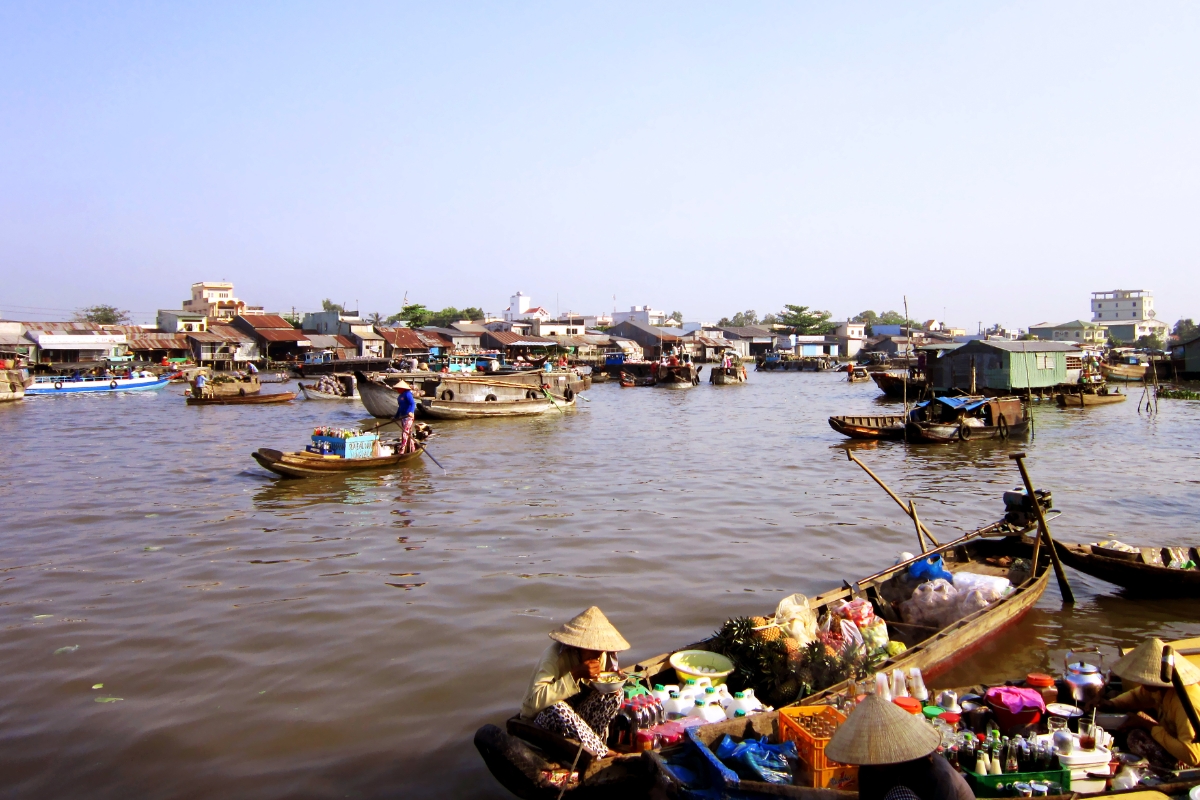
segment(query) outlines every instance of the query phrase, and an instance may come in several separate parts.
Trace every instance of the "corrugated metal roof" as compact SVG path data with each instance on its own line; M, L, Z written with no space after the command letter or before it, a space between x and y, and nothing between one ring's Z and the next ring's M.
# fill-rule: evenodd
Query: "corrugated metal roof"
M266 329L282 329L295 330L291 324L281 316L264 314L260 315L256 314L240 315L240 319L257 330Z
M288 329L260 328L255 328L255 334L268 342L287 342L308 343L309 341L307 337L303 332L289 327Z
M773 332L767 329L755 326L718 326L718 329L726 333L731 333L741 339L770 337L775 336Z
M535 346L542 347L558 344L554 339L526 334L520 334L509 331L490 331L481 338L489 338L505 347L520 346Z
M130 350L155 350L188 349L189 345L186 336L181 334L173 335L161 335L135 337L129 338L127 343Z
M427 350L430 346L429 340L435 341L434 346L447 346L450 342L443 342L439 339L411 328L404 327L386 328L379 331L383 338L396 349L415 351Z
M19 334L10 334L0 333L0 345L29 345L33 343L30 340Z
M207 331L201 332L191 332L184 335L187 340L204 343L222 343L228 340L226 338L216 333Z
M1074 344L1067 342L993 340L974 340L963 347L975 349L979 347L992 348L1009 352L1021 353L1054 352L1076 352L1080 349Z
M210 325L208 330L223 338L222 341L234 342L251 343L254 341L249 335L244 333L229 325Z

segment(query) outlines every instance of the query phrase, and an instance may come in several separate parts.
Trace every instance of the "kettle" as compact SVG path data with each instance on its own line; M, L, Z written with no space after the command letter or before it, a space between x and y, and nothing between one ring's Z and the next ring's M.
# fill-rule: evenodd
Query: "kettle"
M1100 668L1095 665L1086 663L1081 660L1072 663L1072 657L1077 653L1068 650L1064 658L1066 673L1064 677L1065 682L1071 687L1072 695L1076 703L1081 703L1087 701L1089 695L1095 694L1106 682ZM1102 667L1103 663L1103 657L1099 649L1090 649L1077 652L1082 653L1096 653Z

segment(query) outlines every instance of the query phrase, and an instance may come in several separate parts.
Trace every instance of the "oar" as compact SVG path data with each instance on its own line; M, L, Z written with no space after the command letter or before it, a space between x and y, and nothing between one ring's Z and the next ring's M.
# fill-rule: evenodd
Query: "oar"
M444 466L429 452L427 448L422 449L423 454L429 457L438 467L442 469L445 474L448 474L448 472Z
M1033 486L1024 462L1025 453L1016 453L1009 456L1018 465L1025 487L1034 509L1039 528L1039 542L1044 538L1050 553L1061 595L1065 604L1074 604L1074 597L1045 519L1042 507L1038 500ZM1032 574L1036 577L1037 569L1036 560L1032 565ZM1038 549L1035 544L1034 551L1034 557L1038 555Z
M545 395L552 403L556 409L560 411L560 413L565 414L562 408L558 406L557 402L554 400L553 396L546 387L542 386L542 390Z
M847 449L847 458L862 468L905 512L913 520L917 530L920 548L923 554L926 550L924 541L921 537L922 532L937 547L942 546L917 517L914 509L903 501L868 467L854 456L852 452Z

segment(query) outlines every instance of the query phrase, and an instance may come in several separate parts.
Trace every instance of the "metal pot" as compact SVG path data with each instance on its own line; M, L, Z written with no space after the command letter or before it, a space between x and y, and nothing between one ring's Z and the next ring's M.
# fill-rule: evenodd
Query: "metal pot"
M1073 698L1076 703L1083 703L1091 695L1095 695L1106 682L1101 668L1103 664L1103 654L1097 649L1078 651L1078 653L1096 653L1101 666L1087 663L1081 660L1072 662L1072 658L1076 653L1068 650L1064 659L1066 671L1064 679L1071 689Z

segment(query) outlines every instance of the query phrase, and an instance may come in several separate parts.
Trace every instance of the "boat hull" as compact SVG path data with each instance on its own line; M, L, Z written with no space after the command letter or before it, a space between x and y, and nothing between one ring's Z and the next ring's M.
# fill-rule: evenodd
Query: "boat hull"
M292 392L270 394L251 394L243 396L216 397L212 398L207 397L201 398L188 396L186 400L187 405L203 406L210 405L270 405L288 403L296 397L296 393Z
M255 377L244 379L237 379L229 381L217 381L209 380L204 387L204 396L211 397L224 397L243 396L260 393L261 389L261 382ZM193 385L192 393L196 396L197 391Z
M75 381L69 380L37 381L25 389L25 394L30 396L88 393L119 392L151 390L162 388L170 382L166 378L108 378L100 380L87 380Z
M1122 587L1136 594L1149 597L1200 597L1200 570L1182 570L1100 555L1092 552L1089 545L1056 542L1056 549L1062 561L1069 566L1081 572Z
M904 399L907 392L907 399L911 401L923 398L927 392L927 385L923 382L913 380L901 375L897 375L886 372L871 372L870 377L887 397L898 399Z
M0 402L13 401L22 399L25 394L24 380L21 372L17 370L0 370Z
M1148 365L1143 364L1139 365L1125 364L1100 364L1100 370L1106 379L1111 380L1130 382L1141 382L1147 375Z
M1100 394L1086 393L1056 394L1055 399L1058 406L1064 408L1089 407L1123 402L1128 398L1127 394L1115 393Z
M574 399L569 401L559 398L552 400L543 395L535 398L506 401L445 401L429 398L422 398L417 405L417 415L426 418L447 420L531 416L540 415L558 409L565 409L574 405Z
M459 403L470 405L494 405L545 398L542 388L544 383L560 406L573 402L577 393L586 387L587 382L577 374L562 372L525 372L506 374L463 374L421 373L397 376L411 385L418 404L418 414L422 413L422 406L427 400L448 404L452 410ZM360 373L356 373L359 396L366 410L375 417L389 419L395 416L398 405L398 395L389 385ZM440 416L435 413L427 415L436 418L468 418L476 416L521 416L538 412L526 411L516 414L486 412L460 416ZM543 411L551 410L553 405L547 401Z
M1008 424L1006 429L991 425L977 426L969 426L958 423L930 423L909 421L906 426L906 437L907 442L936 443L940 444L989 439L1006 439L1026 433L1028 426L1028 420Z
M425 449L421 447L413 452L377 458L350 459L321 456L304 452L283 452L265 448L261 448L251 454L255 461L268 470L284 477L299 478L333 475L358 471L391 467L419 460Z
M665 388L674 388L679 389L692 388L700 383L699 370L695 365L688 363L675 365L659 364L653 371L654 385Z
M714 366L710 368L710 384L715 385L728 385L741 384L747 382L748 378L747 370L743 364L735 367L724 367Z
M852 439L869 440L900 440L904 438L904 431L905 419L902 415L884 415L880 416L834 416L829 418L829 425L837 432Z

